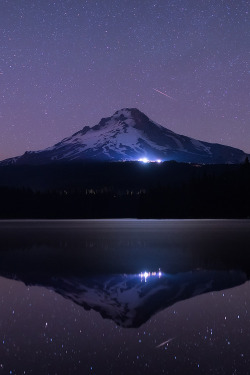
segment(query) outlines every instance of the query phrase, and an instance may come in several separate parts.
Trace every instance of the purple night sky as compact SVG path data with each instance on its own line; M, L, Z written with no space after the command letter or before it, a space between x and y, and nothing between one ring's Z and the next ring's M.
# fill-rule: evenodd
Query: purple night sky
M116 110L126 107L136 107L155 121L175 132L206 141L231 145L250 153L250 100L249 59L250 32L249 1L245 0L104 0L2 0L0 7L0 24L1 32L0 57L0 159L19 155L28 150L36 150L48 147L77 131L86 125L93 126L103 117L111 116Z

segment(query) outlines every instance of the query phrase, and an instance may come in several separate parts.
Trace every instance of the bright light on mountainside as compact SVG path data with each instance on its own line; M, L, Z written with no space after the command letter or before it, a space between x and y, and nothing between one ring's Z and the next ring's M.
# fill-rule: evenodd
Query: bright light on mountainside
M145 163L156 163L154 162L159 163L160 163L163 161L159 159L155 160L150 160L144 157L145 158L141 158L137 160L140 162Z

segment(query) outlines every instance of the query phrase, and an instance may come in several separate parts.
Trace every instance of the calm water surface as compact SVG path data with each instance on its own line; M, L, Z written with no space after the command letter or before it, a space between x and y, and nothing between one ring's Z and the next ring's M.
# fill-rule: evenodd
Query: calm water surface
M250 268L250 221L175 221L102 220L96 221L0 221L0 374L101 374L248 374L250 365L250 286L249 282Z

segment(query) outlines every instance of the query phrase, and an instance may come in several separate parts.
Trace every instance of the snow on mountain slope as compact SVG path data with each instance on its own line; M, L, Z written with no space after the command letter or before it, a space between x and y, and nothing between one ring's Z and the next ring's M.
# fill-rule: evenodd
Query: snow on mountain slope
M139 275L129 275L121 274L105 276L87 277L48 277L43 275L41 279L33 273L30 281L26 272L23 280L26 285L33 285L45 287L52 290L87 310L91 309L98 312L104 319L110 319L120 326L128 328L139 327L150 319L156 313L178 302L212 291L218 291L233 287L244 283L247 279L246 274L239 270L220 271L212 270L196 270L174 274L165 274L152 276L148 276L147 280Z
M213 163L236 163L243 162L247 155L243 151L227 146L200 141L181 135L175 133L152 121L144 114L137 109L133 108L130 109L126 108L115 112L112 117L104 118L96 125L92 127L86 126L81 130L51 147L40 151L28 152L21 156L3 161L1 164L44 164L56 161L84 161L88 160L113 161L131 161L146 157L150 160L174 160L182 162Z

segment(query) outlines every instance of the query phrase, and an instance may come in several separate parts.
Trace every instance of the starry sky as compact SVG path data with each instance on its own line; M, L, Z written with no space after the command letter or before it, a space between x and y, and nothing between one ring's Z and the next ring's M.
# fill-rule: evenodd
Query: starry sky
M116 110L126 107L136 107L155 121L175 132L206 141L231 145L250 153L250 106L249 51L250 31L249 0L98 0L94 1L88 0L0 0L0 159L19 155L28 150L36 150L48 147L86 126L93 126L103 117L111 116Z

